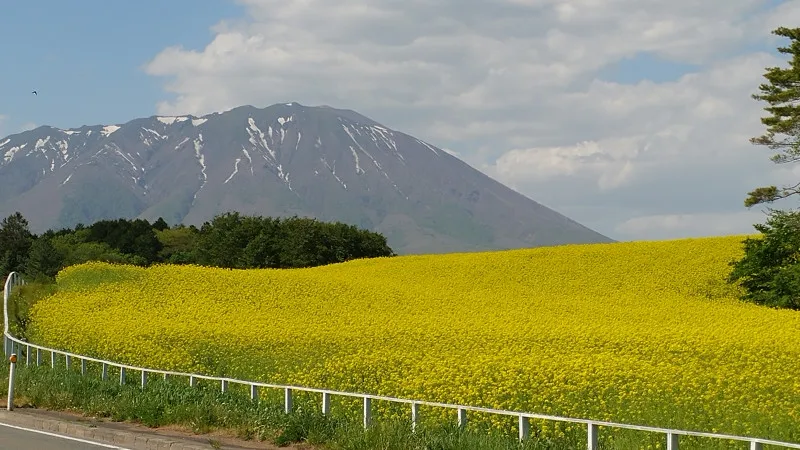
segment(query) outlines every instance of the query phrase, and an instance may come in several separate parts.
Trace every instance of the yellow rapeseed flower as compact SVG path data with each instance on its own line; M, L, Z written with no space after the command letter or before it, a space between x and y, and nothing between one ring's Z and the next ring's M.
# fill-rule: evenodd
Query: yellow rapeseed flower
M800 353L800 313L770 309L737 301L737 288L725 283L729 262L741 256L743 235L720 238L566 246L496 252L380 258L308 269L272 270L233 270L187 266L157 266L146 268L90 263L64 269L58 276L59 292L32 308L34 341L68 350L137 365L315 387L658 426L754 435L779 439L799 439L800 395L797 372ZM540 422L541 436L561 436L571 425ZM481 415L496 428L512 427L515 420Z

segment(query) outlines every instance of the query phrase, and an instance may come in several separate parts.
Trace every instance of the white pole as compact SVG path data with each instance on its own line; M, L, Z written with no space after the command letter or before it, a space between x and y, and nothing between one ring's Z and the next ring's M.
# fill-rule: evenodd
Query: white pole
M8 392L7 411L13 411L14 393L14 386L16 366L17 355L12 353L9 359L10 361L9 384Z
M413 404L412 402L412 432L416 432L418 426L419 420L419 416L420 406L418 403L414 402Z
M285 405L285 413L287 414L291 413L292 409L292 389L290 388L285 388L285 397L284 401Z
M371 398L365 396L363 399L363 425L366 430L371 424Z
M322 412L325 416L330 414L330 393L326 392L323 392L322 401Z
M519 442L523 442L529 438L530 428L530 422L528 417L523 416L519 416Z
M598 426L591 422L587 424L588 432L588 450L598 450Z
M458 408L458 426L461 428L465 427L467 421L466 410L461 408Z

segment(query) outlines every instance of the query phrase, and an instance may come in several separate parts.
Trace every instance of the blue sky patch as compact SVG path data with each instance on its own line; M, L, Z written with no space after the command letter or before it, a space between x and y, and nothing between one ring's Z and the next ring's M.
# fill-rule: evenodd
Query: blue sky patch
M675 81L685 74L697 71L702 66L670 61L659 57L649 52L637 53L633 58L626 58L611 64L602 69L598 76L601 80L631 85L646 80L658 83Z

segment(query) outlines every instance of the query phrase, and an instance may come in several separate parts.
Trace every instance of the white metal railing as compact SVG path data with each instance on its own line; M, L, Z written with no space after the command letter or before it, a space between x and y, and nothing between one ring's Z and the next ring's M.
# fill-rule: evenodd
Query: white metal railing
M371 401L374 400L411 405L412 429L416 429L419 419L419 406L426 406L457 410L458 425L463 427L466 423L468 411L479 412L518 418L519 441L529 438L529 420L534 419L581 424L587 427L587 450L598 450L599 427L617 428L662 434L666 436L668 450L678 450L679 436L689 436L745 442L750 442L750 450L761 450L765 444L787 448L800 449L800 443L792 443L759 438L672 429L547 415L522 412L408 399L297 386L265 383L228 378L146 368L117 363L63 351L26 342L11 335L9 331L8 318L8 303L13 287L26 283L18 273L12 272L6 280L4 288L4 335L6 356L18 352L20 345L26 348L25 365L31 364L31 348L36 351L35 365L39 366L42 362L42 352L50 352L51 366L55 368L57 355L64 356L66 368L70 369L73 358L81 364L81 373L86 374L86 362L94 362L102 365L102 379L108 379L108 368L112 367L120 369L120 383L125 384L127 370L140 372L142 389L146 385L149 373L162 375L165 379L169 376L187 377L191 386L195 386L197 379L216 381L220 383L222 392L227 392L229 384L237 384L249 387L251 400L258 400L258 388L280 389L284 391L284 411L289 414L292 410L292 393L296 391L322 394L322 414L330 414L330 397L336 396L362 398L363 402L363 424L366 429L371 423Z

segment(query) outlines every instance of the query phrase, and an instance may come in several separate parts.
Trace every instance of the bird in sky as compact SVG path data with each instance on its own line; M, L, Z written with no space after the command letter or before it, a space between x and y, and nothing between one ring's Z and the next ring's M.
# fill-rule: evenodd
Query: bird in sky
M33 94L37 96L38 96L38 92L35 90L33 90L32 93Z

